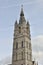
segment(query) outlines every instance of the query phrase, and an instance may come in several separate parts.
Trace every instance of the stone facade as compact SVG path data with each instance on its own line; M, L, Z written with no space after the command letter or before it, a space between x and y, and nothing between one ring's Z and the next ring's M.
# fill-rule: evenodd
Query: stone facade
M28 21L26 21L23 10L23 8L21 8L20 19L18 24L17 20L16 20L14 29L14 33L13 44L13 48L12 61L12 65L36 65L32 60L32 53L31 40L30 29L30 25Z

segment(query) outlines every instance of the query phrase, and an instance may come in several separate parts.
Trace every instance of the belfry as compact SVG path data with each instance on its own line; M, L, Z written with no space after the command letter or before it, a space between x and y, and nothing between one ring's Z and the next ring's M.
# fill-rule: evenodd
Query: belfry
M12 60L12 64L10 65L38 65L34 62L36 61L32 61L32 53L31 40L30 27L29 21L26 21L24 14L23 7L22 5L20 15L19 24L16 19L16 22L15 20L14 33L13 43L13 47Z

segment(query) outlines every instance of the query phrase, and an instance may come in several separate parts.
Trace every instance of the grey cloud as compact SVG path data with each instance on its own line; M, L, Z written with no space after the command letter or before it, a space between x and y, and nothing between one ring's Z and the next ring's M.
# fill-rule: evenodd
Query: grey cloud
M32 38L32 52L33 58L34 58L38 61L40 65L43 65L43 35L39 35L39 36Z
M12 62L11 57L11 55L9 56L4 59L0 61L0 65L7 65L11 63Z
M41 36L37 36L37 37L32 39L32 45L33 51L37 52L41 52L39 51L43 52L43 35L39 35Z

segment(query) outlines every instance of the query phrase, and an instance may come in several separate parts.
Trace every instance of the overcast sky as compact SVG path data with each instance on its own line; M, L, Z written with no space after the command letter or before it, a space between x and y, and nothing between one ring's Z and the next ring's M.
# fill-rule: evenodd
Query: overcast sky
M14 31L13 33L14 29L14 24L16 19L19 20L20 15L19 17L20 13L21 5L23 4L24 11L26 20L28 20L30 23L31 34L32 42L31 40L32 46L33 51L32 49L33 54L33 58L34 58L38 61L40 65L43 65L43 0L0 0L0 60L1 60L11 55L12 53L13 37L13 35Z

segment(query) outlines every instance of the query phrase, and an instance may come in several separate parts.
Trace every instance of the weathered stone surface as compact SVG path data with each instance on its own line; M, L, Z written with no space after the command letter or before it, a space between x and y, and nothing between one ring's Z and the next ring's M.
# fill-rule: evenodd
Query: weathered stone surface
M23 8L20 14L20 18L19 23L19 25L16 20L16 22L14 30L14 35L13 44L13 48L12 61L12 65L35 65L35 63L33 63L32 58L32 54L31 41L30 28L29 22L26 23L26 21L24 15Z

